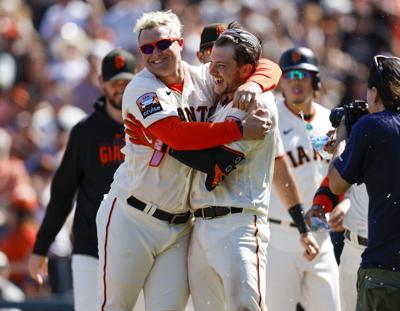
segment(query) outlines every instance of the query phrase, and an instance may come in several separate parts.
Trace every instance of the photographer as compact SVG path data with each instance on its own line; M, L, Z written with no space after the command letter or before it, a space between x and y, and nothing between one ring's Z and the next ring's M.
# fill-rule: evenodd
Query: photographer
M400 231L398 227L400 220L400 210L397 206L400 202L400 189L398 185L398 177L400 173L400 164L398 160L400 156L400 59L395 57L375 56L369 74L367 94L367 101L370 114L360 119L352 128L350 137L346 145L347 132L344 120L340 124L337 133L337 141L335 153L329 169L330 188L333 193L339 194L344 192L354 183L360 184L364 182L369 196L368 229L368 240L367 247L362 255L361 267L358 273L357 289L358 293L357 302L357 310L400 310Z

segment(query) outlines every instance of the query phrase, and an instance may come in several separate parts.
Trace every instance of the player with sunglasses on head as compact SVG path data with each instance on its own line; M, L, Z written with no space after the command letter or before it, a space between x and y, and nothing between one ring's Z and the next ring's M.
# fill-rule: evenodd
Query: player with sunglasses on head
M267 284L274 284L267 287L267 305L269 310L280 311L294 311L299 301L307 311L320 310L329 310L336 311L340 310L339 302L338 269L335 259L331 240L328 232L312 232L320 247L319 253L312 262L303 257L303 250L298 242L297 227L282 206L284 202L277 191L272 191L269 217L271 232L271 238L268 250L267 279ZM275 155L286 158L298 184L305 206L311 207L314 195L327 171L328 162L313 148L305 128L312 128L315 134L324 135L331 129L329 118L330 111L315 102L315 92L320 89L319 69L315 55L310 49L303 47L296 47L285 51L281 56L279 63L283 72L281 87L284 99L277 104L279 116L279 129L285 153ZM274 175L275 183L280 184L279 179L283 175L277 170ZM302 206L297 206L291 211L303 214Z
M134 145L128 139L123 151L125 160L116 172L110 192L101 204L97 218L100 266L100 279L98 306L100 310L131 310L142 287L147 310L184 310L189 293L187 279L187 254L188 240L191 228L189 207L187 203L191 169L176 160L146 146ZM135 28L146 68L137 74L137 78L128 85L123 97L123 116L133 115L149 134L145 136L149 144L157 144L156 136L174 149L202 149L225 144L244 138L263 139L269 127L268 120L257 115L266 112L260 109L246 118L246 122L228 121L218 123L192 122L206 120L217 97L212 88L212 80L207 66L192 67L181 60L182 45L180 20L172 11L145 13L137 22ZM280 68L269 61L263 86L268 89L276 85L280 77ZM249 82L250 88L256 96L261 91L257 83ZM243 104L248 96L243 96Z
M368 239L367 246L362 255L361 267L358 271L357 290L357 311L388 310L400 310L400 211L398 207L400 200L400 189L398 181L400 170L400 58L377 55L374 59L369 72L367 92L367 99L369 114L363 117L352 127L350 137L348 137L345 123L341 122L337 131L337 143L335 152L329 169L330 187L333 193L343 193L353 184L365 184L369 196L368 211Z

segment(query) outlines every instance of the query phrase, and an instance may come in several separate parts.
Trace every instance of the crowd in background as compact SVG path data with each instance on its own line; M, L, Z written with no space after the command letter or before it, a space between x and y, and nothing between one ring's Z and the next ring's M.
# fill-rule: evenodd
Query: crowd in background
M322 89L317 101L329 108L346 103L352 100L365 98L367 71L373 56L382 53L400 54L400 2L393 0L267 0L86 0L0 0L0 249L6 256L0 253L0 278L9 279L19 286L27 297L36 297L49 293L49 287L39 287L30 280L27 270L27 260L31 251L38 226L49 198L51 179L60 159L70 128L93 109L92 105L99 95L98 80L100 60L114 47L121 47L130 51L136 56L139 71L142 66L133 27L138 17L145 11L172 9L181 19L184 26L184 59L192 64L198 64L196 56L203 26L208 23L237 21L262 40L264 56L277 62L282 51L294 46L307 46L315 52L321 64ZM52 252L56 257L67 258L71 250L68 225L53 245ZM21 295L14 294L15 299L21 299Z

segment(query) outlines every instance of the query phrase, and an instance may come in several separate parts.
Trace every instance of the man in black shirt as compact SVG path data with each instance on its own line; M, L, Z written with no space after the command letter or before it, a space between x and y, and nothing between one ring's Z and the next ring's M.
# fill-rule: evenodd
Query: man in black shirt
M51 195L44 219L37 235L37 239L29 263L29 270L32 276L39 284L43 284L43 277L47 275L48 258L47 253L51 244L60 230L74 206L76 195L76 205L73 228L73 254L72 258L73 288L76 311L96 311L98 254L96 224L95 220L98 208L112 181L115 170L123 160L123 155L120 150L124 143L124 136L121 111L122 101L122 96L126 86L133 77L135 62L133 55L121 49L116 49L107 54L102 62L102 72L99 80L104 96L99 98L94 105L96 110L72 129L62 162L56 172L51 185Z

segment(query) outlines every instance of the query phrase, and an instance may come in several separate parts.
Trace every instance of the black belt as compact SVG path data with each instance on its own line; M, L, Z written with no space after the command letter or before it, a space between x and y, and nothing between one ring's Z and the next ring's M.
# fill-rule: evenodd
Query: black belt
M269 220L269 222L276 224L278 224L283 225L284 221L279 220L271 218L267 219ZM297 228L296 224L295 224L292 222L290 222L289 225L291 227Z
M357 235L357 241L359 245L366 246L368 245L368 239L361 236ZM344 234L345 238L347 238L350 242L351 240L351 231L347 229L345 229Z
M211 219L229 214L241 213L243 212L243 208L233 207L211 206L210 207L204 208L199 209L194 212L194 216L197 217L204 219Z
M159 209L155 209L154 213L151 215L159 220L166 221L171 224L181 224L186 223L189 219L192 213L188 212L180 214L172 214L165 211ZM131 196L126 200L128 204L137 209L142 211L146 208L147 204L143 202L132 196Z

